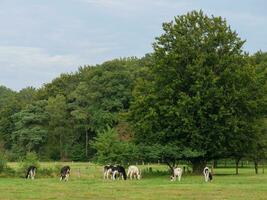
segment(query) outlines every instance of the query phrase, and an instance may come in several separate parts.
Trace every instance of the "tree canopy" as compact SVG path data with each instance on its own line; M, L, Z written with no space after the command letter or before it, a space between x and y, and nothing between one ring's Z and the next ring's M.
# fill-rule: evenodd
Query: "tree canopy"
M185 15L177 16L172 22L163 24L164 33L158 37L153 45L154 49L153 58L154 64L149 67L152 81L143 80L138 83L134 92L134 99L131 109L131 120L135 129L135 137L138 143L150 145L166 145L180 156L166 157L166 161L174 166L177 158L185 159L192 162L194 170L201 170L206 161L227 156L242 157L250 144L253 137L252 124L258 117L257 101L263 100L259 98L261 90L256 86L257 78L254 67L250 65L248 55L241 50L244 41L239 38L236 32L231 30L224 19L220 17L209 17L202 12L194 11Z

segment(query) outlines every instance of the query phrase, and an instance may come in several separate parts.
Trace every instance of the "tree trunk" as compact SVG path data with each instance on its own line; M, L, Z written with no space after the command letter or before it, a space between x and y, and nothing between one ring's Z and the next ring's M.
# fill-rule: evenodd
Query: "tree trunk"
M86 145L85 143L86 147L86 151L85 154L86 152L86 157L88 157L88 132L87 127L85 131L86 131Z
M213 163L213 168L217 168L218 164L217 160L214 160Z
M258 174L258 161L256 160L254 160L254 163L255 173Z
M240 174L239 173L238 169L239 171L239 165L240 159L238 159L240 158L236 159L236 175Z
M166 161L166 163L169 167L171 172L173 173L175 165L175 162L170 162Z
M206 166L207 162L204 160L200 159L196 159L191 161L192 165L193 173L196 174L202 174L203 172L203 170Z
M59 138L60 148L60 158L62 161L63 157L63 149L62 145L63 147L62 142L62 136L61 133Z

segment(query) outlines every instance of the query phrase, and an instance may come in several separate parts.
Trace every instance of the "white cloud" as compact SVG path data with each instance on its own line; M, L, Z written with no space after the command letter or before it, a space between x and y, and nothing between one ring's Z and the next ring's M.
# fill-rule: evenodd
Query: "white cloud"
M39 70L46 70L47 68L56 67L60 69L65 68L65 69L71 67L69 66L81 64L81 60L78 56L68 55L51 55L47 53L44 49L32 47L7 46L0 46L0 67L3 68L12 68L17 69L17 65L22 67L22 69L29 70L35 70L35 68Z
M86 64L86 60L76 55L65 55L57 54L53 55L49 54L46 50L39 48L32 47L10 46L0 46L0 85L4 85L11 88L18 90L25 87L30 86L38 87L45 83L50 81L54 78L58 76L59 74L64 73L76 71L79 66ZM99 54L107 49L96 49L91 51L91 55L92 53Z
M106 8L118 9L123 10L121 9L128 10L134 10L143 8L144 10L151 9L152 7L156 7L165 8L163 7L171 8L175 7L176 8L184 8L189 6L192 5L192 0L181 1L173 0L79 0L79 1L87 3L91 5L93 5Z

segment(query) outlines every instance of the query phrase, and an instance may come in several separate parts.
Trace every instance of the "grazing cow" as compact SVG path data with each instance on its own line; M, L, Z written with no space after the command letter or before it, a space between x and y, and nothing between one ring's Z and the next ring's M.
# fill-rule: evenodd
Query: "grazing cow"
M205 182L212 181L213 178L211 173L208 167L205 167L203 171L204 176L205 180Z
M113 166L111 165L107 165L103 167L105 168L104 169L103 178L106 179L111 179L112 177L112 170Z
M179 180L180 182L183 171L181 168L177 167L173 169L173 173L171 177L171 181L176 181L176 180L178 176L178 182Z
M125 167L123 167L119 165L115 166L113 166L112 169L112 179L115 180L116 180L117 176L118 178L121 177L125 180L127 179L127 177L126 172L124 168Z
M128 176L132 181L132 178L136 178L138 180L142 179L141 178L141 172L137 167L132 165L133 166L129 166L127 174L127 178Z
M60 177L61 175L60 180L61 181L63 180L68 181L68 179L70 175L70 167L69 166L65 166L63 168L62 166L60 173L61 174Z
M27 179L32 178L30 179L34 179L36 172L37 168L34 166L29 166L27 170L26 177L25 178Z

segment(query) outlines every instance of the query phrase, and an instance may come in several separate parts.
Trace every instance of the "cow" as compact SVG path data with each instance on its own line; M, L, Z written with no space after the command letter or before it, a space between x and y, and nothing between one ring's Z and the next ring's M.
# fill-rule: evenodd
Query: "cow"
M205 182L212 181L213 177L208 167L205 167L203 171L204 177L205 178Z
M171 177L171 181L176 181L176 180L178 176L178 181L182 180L181 179L182 174L183 172L182 168L177 167L173 169L172 172L173 173Z
M112 170L113 166L111 165L107 165L105 166L104 167L103 178L106 179L111 179L112 177Z
M123 167L119 165L115 166L114 166L111 168L112 172L112 179L115 180L116 180L117 176L118 178L120 177L124 179L125 181L127 178L126 172L124 168L125 167Z
M70 175L70 167L69 166L65 166L61 168L60 174L61 178L60 176L60 181L65 180L63 181L68 181L68 179Z
M138 180L142 179L141 178L141 172L136 166L130 165L132 166L129 166L127 174L127 178L128 176L132 181L132 178L136 178Z
M34 166L29 166L27 170L26 177L24 178L28 179L31 178L33 180L35 176L37 168Z

